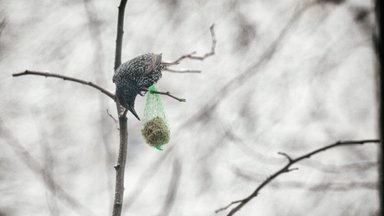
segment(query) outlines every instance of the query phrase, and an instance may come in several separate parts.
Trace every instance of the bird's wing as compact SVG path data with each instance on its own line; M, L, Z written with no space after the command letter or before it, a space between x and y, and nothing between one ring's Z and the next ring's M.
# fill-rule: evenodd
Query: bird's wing
M145 69L144 74L148 74L150 73L161 64L162 56L162 54L152 54L151 58L149 59L151 60L149 64Z

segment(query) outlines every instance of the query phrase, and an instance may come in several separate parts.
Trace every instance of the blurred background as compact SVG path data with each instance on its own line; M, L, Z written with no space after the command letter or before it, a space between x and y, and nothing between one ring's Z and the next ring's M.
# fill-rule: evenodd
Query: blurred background
M129 0L126 7L122 62L147 52L162 53L164 61L172 61L184 54L197 51L198 56L210 51L211 41L209 28L214 22L217 42L215 55L202 61L185 60L174 68L203 70L201 74L181 74L166 72L158 83L158 89L186 99L187 103L181 103L166 96L162 97L171 130L171 140L161 152L146 144L140 133L141 123L128 113L129 137L123 215L165 215L186 216L225 215L228 211L215 214L215 210L248 195L266 178L285 164L287 160L276 152L284 152L294 157L339 140L378 138L376 73L375 69L376 59L371 39L374 27L374 1L350 0L285 1L267 0L201 0L191 1L169 0ZM118 1L75 0L55 1L0 0L0 215L111 215L112 205L119 138L117 124L106 112L117 118L115 103L90 87L57 79L29 76L14 78L10 75L28 69L62 74L94 82L112 91L116 89L112 82ZM378 145L335 148L295 165L299 170L283 175L262 190L259 196L246 205L237 215L315 215L378 215ZM145 98L136 98L136 110L142 117Z

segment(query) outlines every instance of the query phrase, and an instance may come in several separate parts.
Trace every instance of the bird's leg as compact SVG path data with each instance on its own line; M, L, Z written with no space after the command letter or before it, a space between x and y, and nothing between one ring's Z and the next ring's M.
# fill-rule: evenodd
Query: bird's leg
M119 117L125 116L128 110L126 108L119 104Z
M139 95L144 96L145 94L148 90L145 88L141 88L138 93Z

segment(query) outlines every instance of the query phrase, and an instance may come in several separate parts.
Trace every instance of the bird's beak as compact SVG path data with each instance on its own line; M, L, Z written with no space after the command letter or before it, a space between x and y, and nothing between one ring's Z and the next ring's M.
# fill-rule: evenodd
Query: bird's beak
M140 119L136 112L134 108L130 107L129 111L140 121Z

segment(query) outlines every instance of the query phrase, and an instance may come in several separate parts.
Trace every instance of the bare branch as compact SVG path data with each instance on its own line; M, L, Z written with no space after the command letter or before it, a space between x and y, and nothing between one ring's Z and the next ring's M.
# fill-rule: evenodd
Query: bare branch
M211 48L210 52L208 52L201 56L197 56L195 51L188 54L183 55L174 61L169 63L163 63L166 64L168 66L175 65L179 64L182 60L187 59L198 60L202 61L209 57L214 55L215 54L216 42L216 38L214 30L214 25L213 23L210 27L211 38L212 38Z
M112 216L120 216L122 211L123 202L124 194L124 179L126 159L127 154L128 140L128 128L127 123L126 110L121 116L120 113L121 109L118 100L114 100L116 101L116 106L117 112L119 116L119 128L120 142L117 163L115 167L116 175L115 190L115 194L113 204L113 209ZM115 61L114 67L115 71L120 66L121 62L122 42L123 37L124 21L125 7L128 0L121 0L118 9L117 35L116 38Z
M124 181L125 167L126 161L128 140L127 125L127 120L126 115L121 115L123 116L119 116L120 136L120 142L118 159L117 163L114 167L116 171L115 193L113 208L113 216L120 216L121 214L122 207L123 203L124 189Z
M186 102L186 99L182 98L179 98L171 94L169 93L171 92L164 92L154 91L150 91L150 93L155 94L165 95L170 97L180 102ZM140 89L143 91L147 92L150 90L146 89Z
M108 109L106 109L106 111L109 117L117 124L118 122L116 118L110 113Z
M100 91L104 94L111 98L111 99L115 100L115 95L107 90L89 81L87 81L71 77L53 73L43 72L26 70L26 71L19 73L15 73L11 75L14 77L15 77L27 75L34 75L47 77L51 77L65 80L66 81L70 81L74 82L79 83L90 86Z
M176 100L178 100L180 102L184 102L187 100L183 98L179 98L170 94L170 92L162 92L154 91L151 93L155 94L159 94L168 96L175 99Z
M236 200L238 201L233 201L227 205L223 207L216 210L215 209L215 213L218 213L227 209L233 205L239 203L243 201L244 200Z
M201 71L199 70L178 70L166 68L163 70L171 73L201 73Z
M287 154L283 152L279 152L277 153L287 158L290 163L292 160L292 158Z
M287 154L283 153L278 153L283 155L288 158L289 162L283 167L270 176L259 185L250 195L243 199L238 201L233 202L226 206L215 211L217 213L226 209L235 204L238 204L230 211L227 216L232 216L237 212L246 204L251 200L258 195L259 191L265 186L280 175L297 169L298 168L289 168L294 164L302 160L309 158L314 155L332 148L342 146L360 145L365 144L372 143L377 144L381 143L379 139L366 139L368 140L345 141L339 141L335 143L315 150L294 159L290 158Z
M289 168L288 167L287 172L295 171L293 170L298 170L300 169L296 167L294 168Z

